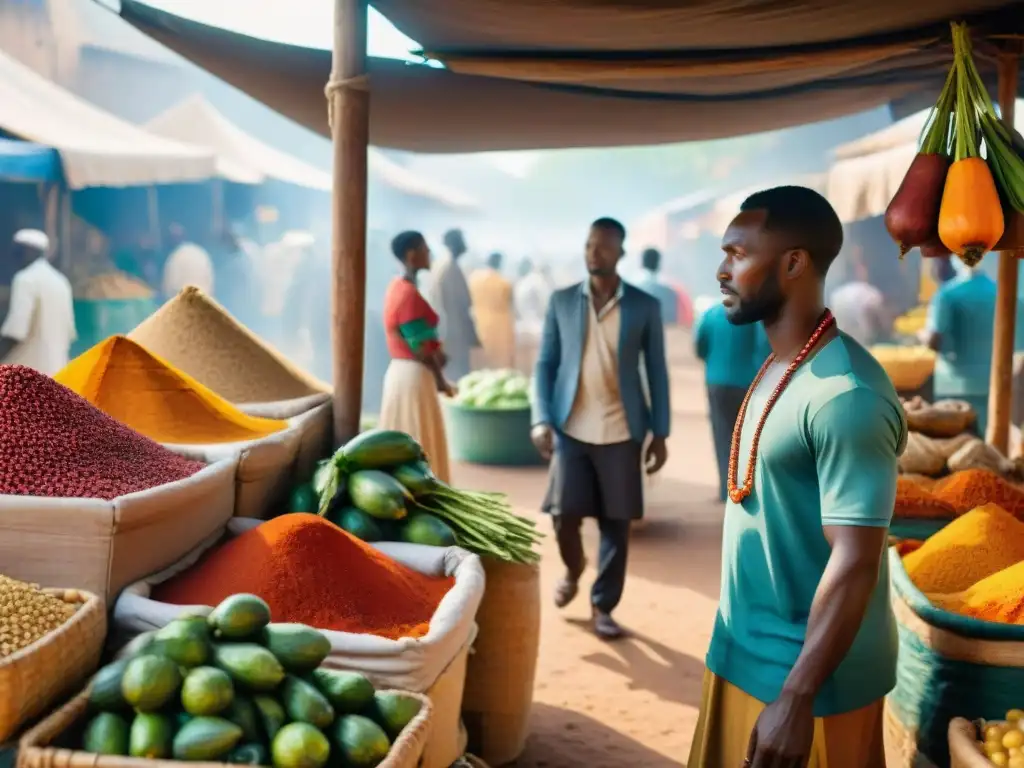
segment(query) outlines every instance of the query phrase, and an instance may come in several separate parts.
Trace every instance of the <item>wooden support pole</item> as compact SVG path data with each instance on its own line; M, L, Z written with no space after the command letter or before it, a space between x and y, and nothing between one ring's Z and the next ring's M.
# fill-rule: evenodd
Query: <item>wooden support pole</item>
M1004 251L999 254L997 292L994 325L987 437L990 443L1005 455L1009 455L1009 432L1012 402L1013 367L1018 290L1018 261L1015 251ZM998 94L1002 121L1013 129L1015 102L1018 86L1019 56L1017 50L1002 52L999 57L998 78Z
M369 138L369 93L366 81L367 0L335 0L334 42L331 79L327 89L334 150L332 212L332 328L335 444L339 445L358 433L361 415L365 312L367 183L367 154Z

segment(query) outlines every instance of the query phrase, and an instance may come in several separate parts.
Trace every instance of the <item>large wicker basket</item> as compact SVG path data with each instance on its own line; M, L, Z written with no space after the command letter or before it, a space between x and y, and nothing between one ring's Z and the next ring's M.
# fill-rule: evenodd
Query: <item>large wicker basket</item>
M950 758L950 768L991 768L992 763L978 750L978 728L976 724L963 718L955 718L949 723L948 735Z
M98 755L68 748L61 737L82 724L88 709L88 690L85 690L26 733L19 743L17 768L180 768L183 764L177 761ZM429 736L432 719L432 706L428 697L403 691L399 694L420 701L420 711L394 742L388 755L378 768L417 768ZM191 768L223 768L227 764L217 763L190 762Z
M46 589L45 592L67 602L81 605L74 615L60 627L39 640L8 657L0 659L0 744L12 736L18 728L82 686L83 681L98 667L107 628L107 615L102 601L91 593L70 589Z

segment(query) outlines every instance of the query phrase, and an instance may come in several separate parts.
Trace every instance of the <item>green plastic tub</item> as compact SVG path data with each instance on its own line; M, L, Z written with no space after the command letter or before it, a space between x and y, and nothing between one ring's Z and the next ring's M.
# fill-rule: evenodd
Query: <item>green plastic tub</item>
M545 463L530 439L531 417L529 408L517 410L488 410L465 407L445 398L442 402L450 456L456 460L476 464L496 466L539 466Z

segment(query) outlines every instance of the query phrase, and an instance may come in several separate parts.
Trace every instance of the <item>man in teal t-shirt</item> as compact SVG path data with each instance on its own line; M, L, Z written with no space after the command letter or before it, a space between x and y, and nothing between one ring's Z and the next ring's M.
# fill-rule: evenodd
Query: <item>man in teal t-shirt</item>
M976 412L978 432L982 438L986 435L997 285L995 281L978 268L970 268L958 260L954 263L959 276L942 284L931 300L925 332L927 343L937 354L933 382L935 399L949 398L963 400L971 404ZM1024 340L1021 327L1024 316L1024 307L1018 302L1016 340Z
M884 370L864 348L837 328L824 306L823 282L843 243L842 225L826 199L803 187L779 187L748 197L723 237L724 260L718 270L727 318L736 325L763 323L775 357L754 388L741 424L736 482L730 484L724 524L721 599L708 655L702 706L688 768L713 768L827 765L831 768L883 768L884 762L881 728L883 699L894 685L897 645L895 621L891 611L885 549L895 497L898 456L905 444L907 429L902 407Z
M729 322L724 305L719 303L706 310L697 320L694 336L696 356L705 363L705 380L713 442L719 473L719 496L721 501L726 501L726 480L729 450L736 418L748 388L770 351L763 327L759 324L735 325Z

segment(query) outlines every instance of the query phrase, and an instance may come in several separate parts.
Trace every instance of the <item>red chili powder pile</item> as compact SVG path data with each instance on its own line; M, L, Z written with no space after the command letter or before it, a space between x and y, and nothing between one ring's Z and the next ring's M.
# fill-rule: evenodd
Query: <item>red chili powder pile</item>
M313 514L295 513L272 519L236 537L208 553L193 568L154 588L153 599L170 604L214 606L234 593L252 593L268 602L274 621L302 623L320 629L381 636L392 639L424 636L440 601L454 584L454 578L426 576L401 564L322 518Z
M184 479L203 469L204 463L183 458L118 422L52 379L28 367L15 365L0 365L0 495L110 499Z

